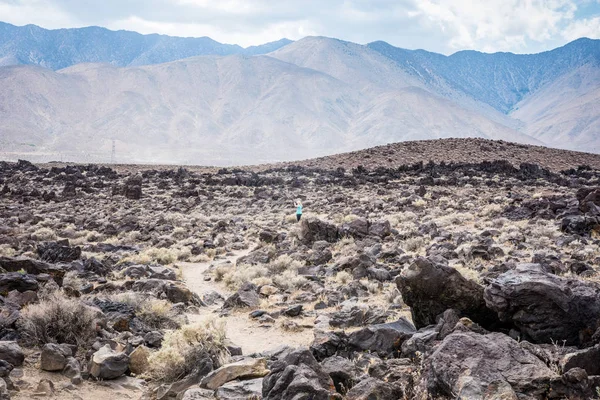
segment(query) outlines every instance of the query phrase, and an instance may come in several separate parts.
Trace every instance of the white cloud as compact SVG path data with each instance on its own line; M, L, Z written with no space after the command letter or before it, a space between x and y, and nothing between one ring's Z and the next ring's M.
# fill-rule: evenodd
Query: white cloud
M568 41L571 41L582 37L586 37L594 39L600 39L600 15L599 17L595 17L571 22L564 30L562 33L562 37Z
M158 33L181 36L209 36L218 41L248 46L284 38L297 39L309 35L323 35L363 43L378 40L383 40L400 47L425 49L446 53L464 49L491 51L534 52L550 48L581 36L598 36L600 15L576 19L577 9L599 0L322 0L112 0L94 1L72 0L0 0L0 20L20 25L34 23L49 28L101 25L113 29L135 30L144 33Z

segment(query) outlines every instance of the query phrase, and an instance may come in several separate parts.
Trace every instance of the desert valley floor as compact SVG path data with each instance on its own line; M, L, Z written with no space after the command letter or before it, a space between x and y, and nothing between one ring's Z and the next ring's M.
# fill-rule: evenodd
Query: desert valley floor
M600 156L482 139L450 139L393 145L302 162L239 168L43 164L0 162L0 399L181 399L583 399L600 398ZM294 204L300 199L305 210L297 223Z

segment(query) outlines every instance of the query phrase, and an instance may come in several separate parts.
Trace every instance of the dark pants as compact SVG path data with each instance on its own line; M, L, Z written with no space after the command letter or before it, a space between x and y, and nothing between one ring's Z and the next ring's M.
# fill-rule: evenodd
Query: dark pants
M296 214L297 220L299 222L302 216L302 214Z

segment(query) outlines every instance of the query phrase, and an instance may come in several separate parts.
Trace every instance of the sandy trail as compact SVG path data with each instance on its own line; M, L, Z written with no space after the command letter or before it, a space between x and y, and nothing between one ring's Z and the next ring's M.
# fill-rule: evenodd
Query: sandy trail
M201 307L199 314L187 314L191 323L201 321L211 317L221 318L225 322L227 337L235 344L241 347L244 355L272 350L282 345L289 345L293 347L308 346L312 341L314 337L312 329L305 329L299 332L292 332L281 329L279 320L273 324L264 326L249 317L249 310L234 311L229 316L219 317L220 306ZM245 250L234 255L209 262L199 263L184 263L180 264L184 280L189 289L201 296L211 291L216 291L226 298L233 293L222 284L213 280L206 281L207 272L210 266L230 262L235 265L238 259L248 254L251 250ZM297 319L293 320L301 325L311 325L313 321L309 319Z

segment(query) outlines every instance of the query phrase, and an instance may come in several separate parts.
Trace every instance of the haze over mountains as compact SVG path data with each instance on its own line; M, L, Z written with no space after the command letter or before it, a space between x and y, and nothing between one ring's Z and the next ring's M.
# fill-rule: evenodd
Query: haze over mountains
M363 45L322 37L309 37L292 43L286 40L246 49L221 44L208 38L190 39L109 31L101 28L49 31L33 26L20 27L0 23L0 99L0 158L24 157L42 160L63 158L74 161L109 161L112 141L116 139L117 161L210 164L222 165L308 158L400 141L452 137L481 137L596 152L600 151L600 40L580 39L553 51L533 55L493 54L465 51L448 56L417 50L398 49L382 41Z

